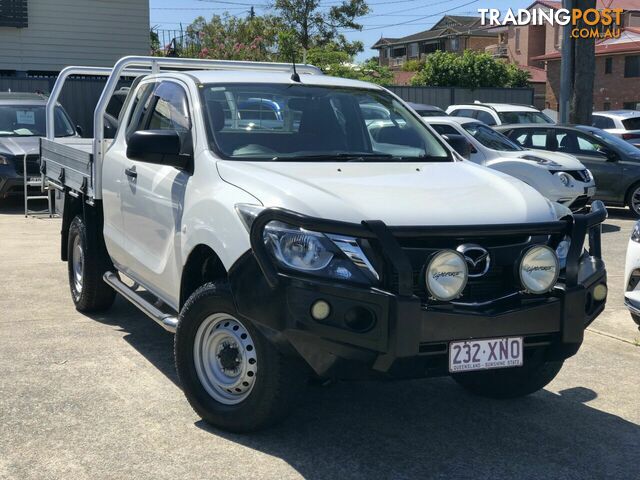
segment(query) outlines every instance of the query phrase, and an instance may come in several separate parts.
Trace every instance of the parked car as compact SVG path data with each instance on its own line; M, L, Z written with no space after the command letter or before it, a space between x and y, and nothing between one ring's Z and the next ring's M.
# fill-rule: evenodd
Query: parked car
M45 108L48 98L39 94L11 92L0 92L0 200L15 195L24 195L24 163L26 154L26 173L28 177L40 177L39 144L39 138L45 135ZM72 121L61 106L57 105L55 110L56 122L56 128L55 133L57 137L72 137L77 134Z
M439 107L430 105L415 103L408 102L408 105L416 111L416 113L422 117L445 116L447 115L445 111Z
M621 139L602 130L588 126L556 125L541 126L537 125L514 126L501 127L497 129L525 148L538 149L564 153L576 156L590 171L595 181L596 191L594 198L603 200L607 204L614 206L628 206L636 216L640 216L640 150Z
M530 123L553 124L553 120L533 106L515 104L493 103L483 103L477 102L472 104L451 105L446 110L447 114L453 116L473 118L478 120L490 126Z
M471 161L516 177L535 188L550 200L560 203L575 211L582 209L596 192L595 183L589 171L573 156L557 152L532 151L524 148L485 124L471 118L455 117L431 117L424 119L426 123L448 140L453 135L461 136L468 145L466 151L458 151L463 157L466 153Z
M594 112L592 118L592 126L601 129L619 137L637 147L640 147L640 111L632 110L616 110L614 111L606 111Z
M95 125L93 155L59 138L41 140L47 179L62 190L61 252L68 265L71 298L81 313L109 309L116 291L166 329L175 333L175 361L184 393L196 412L207 422L227 430L246 431L270 425L287 414L309 374L325 379L449 375L470 392L494 398L520 397L541 389L557 375L565 359L579 351L585 328L605 309L606 271L596 242L588 253L582 247L587 230L603 221L607 212L598 201L588 214L574 216L515 178L463 160L409 108L378 85L322 75L316 67L278 64L130 57L118 61L96 108L99 121L120 74L128 67L155 67L159 72L145 76L128 97L114 142L103 151L101 120ZM285 127L276 130L248 129L225 122L225 110L236 111L239 101L248 94L252 98L278 96ZM389 111L392 124L371 131L360 105L376 105Z
M628 245L626 255L624 279L625 291L625 304L630 312L632 318L640 329L640 221L634 225Z

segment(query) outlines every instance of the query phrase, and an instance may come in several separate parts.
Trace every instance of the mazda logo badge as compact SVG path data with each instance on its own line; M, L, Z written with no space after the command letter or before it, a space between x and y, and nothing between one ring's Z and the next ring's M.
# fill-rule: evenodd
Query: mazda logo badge
M464 244L457 247L457 251L462 254L468 266L469 277L473 278L482 276L487 273L490 267L490 256L488 251L484 248L475 244Z

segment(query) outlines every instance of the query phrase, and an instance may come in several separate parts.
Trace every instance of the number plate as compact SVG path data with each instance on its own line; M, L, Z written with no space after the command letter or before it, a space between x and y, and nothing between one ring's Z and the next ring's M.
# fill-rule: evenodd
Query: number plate
M522 337L508 337L504 338L451 342L449 346L449 372L458 372L523 366L523 341Z
M34 182L41 182L41 177L28 177L28 181L29 183Z
M594 186L590 187L587 187L586 189L586 193L588 197L591 197L595 195L596 191L596 187Z

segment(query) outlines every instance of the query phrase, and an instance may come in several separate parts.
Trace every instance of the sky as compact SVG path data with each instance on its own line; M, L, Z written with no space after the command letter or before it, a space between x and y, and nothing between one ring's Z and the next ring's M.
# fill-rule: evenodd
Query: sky
M470 15L477 15L477 8L517 9L527 7L534 0L369 0L370 13L359 20L363 27L363 31L343 31L349 40L359 40L364 43L365 49L356 60L361 61L377 53L369 48L382 36L391 37L401 37L429 29L445 14ZM188 25L199 16L209 18L215 14L221 14L226 11L233 15L246 16L252 4L257 14L268 13L272 0L206 0L150 0L150 22L152 27L170 30L177 30ZM328 8L341 0L321 0L321 4Z

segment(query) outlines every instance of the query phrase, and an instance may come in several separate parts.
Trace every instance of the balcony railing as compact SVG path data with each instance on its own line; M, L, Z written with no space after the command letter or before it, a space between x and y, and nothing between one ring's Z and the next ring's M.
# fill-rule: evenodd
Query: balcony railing
M496 44L485 47L485 52L491 55L496 58L504 58L508 56L508 52L507 45L503 44Z

